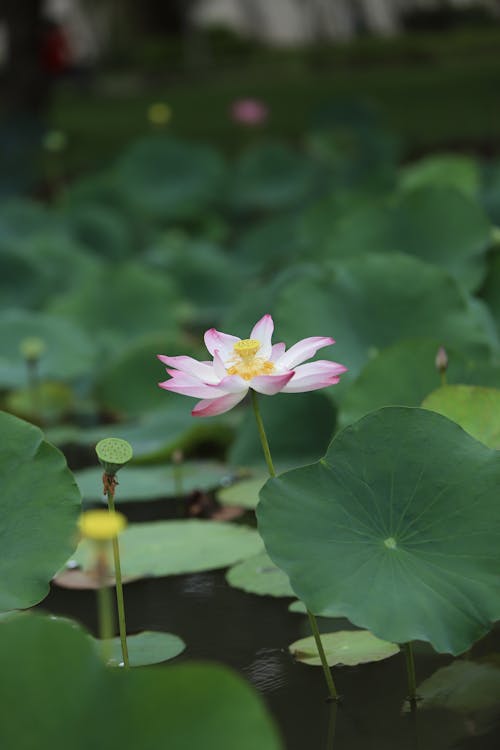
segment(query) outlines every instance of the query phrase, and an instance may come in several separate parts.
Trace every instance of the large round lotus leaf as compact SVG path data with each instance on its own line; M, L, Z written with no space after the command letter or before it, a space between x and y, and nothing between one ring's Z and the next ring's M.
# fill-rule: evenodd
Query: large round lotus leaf
M312 193L318 182L318 167L313 161L279 143L270 143L253 147L244 152L237 163L233 175L230 196L231 204L237 209L249 211L269 211L289 208L298 205Z
M247 559L230 568L226 575L226 579L230 586L258 595L267 595L277 597L293 597L294 593L290 586L287 575L276 566L265 552Z
M186 646L182 639L174 634L154 631L144 631L137 634L127 636L127 644L130 666L136 667L164 662L174 658L184 651ZM122 661L122 651L120 638L116 637L109 641L103 641L96 639L92 639L97 649L98 653L102 655L105 650L110 654L109 659L110 665L119 665Z
M54 223L54 216L43 204L24 198L10 199L2 205L0 209L0 237L4 237L8 239L29 237L31 235L51 228Z
M419 257L424 260L444 266L469 289L477 287L483 276L483 270L479 264L479 256L487 250L490 243L491 225L484 211L476 201L459 191L445 188L427 188L408 192L396 204L394 229L396 250Z
M339 413L339 421L342 426L352 423L372 410L390 405L419 406L427 395L440 385L440 376L435 365L435 360L440 344L439 340L425 339L413 339L399 342L383 350L366 364L358 377L351 386L342 401ZM468 361L458 351L448 350L449 365L447 372L448 383L494 384L500 382L500 368L487 362Z
M41 232L22 238L0 238L0 263L2 270L0 281L0 308L19 307L39 308L62 290L66 291L82 281L87 276L91 277L96 268L96 261L83 253L81 248L62 231Z
M478 163L472 158L456 154L439 154L429 156L404 167L400 173L400 185L405 190L412 190L417 188L436 187L445 187L454 188L473 198L477 195L480 185L480 173Z
M185 299L189 301L192 307L190 319L194 324L212 326L218 321L227 308L239 298L246 283L246 274L242 263L236 264L230 256L220 248L209 242L194 242L185 235L174 231L163 236L149 249L145 259L151 266L161 268L163 272L174 278Z
M179 481L184 495L198 489L204 491L213 489L222 484L229 476L228 468L214 462L199 462L189 461L177 466L128 466L121 470L115 499L117 503L132 501L145 501L177 496L179 492ZM93 502L102 499L102 467L84 469L74 474L85 502Z
M500 251L497 250L495 253L491 262L487 278L481 294L491 311L498 331L500 336L500 295L498 291L500 287Z
M439 669L419 685L417 691L419 698L419 708L443 708L468 715L476 711L498 707L500 700L500 669L492 664L486 663L480 663L468 660L457 660Z
M270 397L259 397L259 405L274 462L280 466L295 466L315 460L323 454L330 441L335 429L335 412L332 405L323 393L280 394ZM253 410L249 408L242 423L237 432L235 440L229 453L229 462L233 465L260 465L264 463L264 459Z
M467 289L477 288L484 276L485 271L484 254L490 245L491 226L483 210L477 202L457 190L445 188L428 188L409 191L393 197L369 202L365 199L344 208L337 217L331 210L324 218L325 232L323 242L323 256L338 259L376 253L402 253L413 256L447 269Z
M45 441L39 429L10 415L0 412L0 432L2 436L2 448L0 454L0 487L2 551L0 557L0 610L6 610L30 607L44 598L49 590L49 581L73 551L77 537L76 521L81 507L78 489L62 455L57 449Z
M71 380L90 372L95 362L96 352L90 337L77 326L69 322L53 316L18 310L9 310L0 314L0 385L5 388L18 386L28 382L27 366L21 353L21 345L26 339L37 338L43 342L43 349L38 364L38 372L40 379Z
M489 447L495 449L500 449L500 389L463 385L446 385L428 395L422 403L423 407L438 413L457 423L472 436Z
M34 261L28 250L19 242L1 238L0 243L0 263L2 271L0 278L0 309L17 306L25 308L37 308L42 304L47 296L49 285L46 273L41 264Z
M482 178L481 201L491 219L496 225L500 225L500 161L489 161L483 164L482 169Z
M141 414L149 410L159 410L166 406L166 392L158 387L158 383L166 379L165 366L157 358L157 354L175 353L179 352L192 356L197 356L199 352L191 343L186 343L178 336L159 333L155 335L148 334L133 341L130 345L121 347L100 372L95 385L95 394L98 401L107 411L127 415ZM191 414L184 398L185 412Z
M111 209L93 205L87 206L83 205L66 212L64 218L68 231L78 242L100 257L118 261L130 255L133 250L132 238L129 231L126 216L122 217Z
M241 507L251 509L255 509L259 499L259 492L268 478L267 474L253 478L241 480L221 490L217 493L217 497L221 505Z
M154 577L189 573L226 567L262 551L262 542L257 531L244 526L212 521L182 520L135 524L131 524L120 536L120 547L122 570L124 576ZM86 571L93 567L95 558L93 546L87 540L80 543L76 553L72 556Z
M135 336L144 335L153 331L176 331L176 312L177 296L171 280L132 262L119 266L110 266L102 269L101 274L90 282L83 283L80 289L62 296L50 306L51 311L79 322L81 326L93 334L97 339L106 340L114 352Z
M207 750L234 750L236 737L238 750L277 750L281 746L274 726L257 694L238 676L223 666L202 664L173 665L166 669L106 669L86 633L66 622L31 615L1 624L0 654L4 678L0 688L0 697L4 714L0 727L0 745L5 748L67 750L70 737L71 750L87 750L91 747L127 750L157 750L168 745L169 750L184 750L198 747ZM193 720L193 706L196 706L196 721Z
M88 176L73 182L63 194L59 206L62 212L70 215L81 210L104 210L127 224L129 239L127 243L139 248L144 246L144 242L150 237L152 229L128 196L123 186L111 172Z
M308 336L318 335L335 337L336 343L328 357L347 366L349 371L332 390L332 396L340 395L343 383L351 381L374 351L387 347L403 338L430 337L438 339L444 346L456 348L463 352L486 353L497 346L485 321L482 309L473 305L451 277L442 270L411 257L394 254L370 256L342 262L333 268L318 268L299 280L291 281L279 292L275 307L277 314L276 329L278 338L291 343Z
M225 166L220 155L213 149L198 144L186 143L167 138L151 137L135 143L121 158L116 167L116 175L127 195L131 200L145 215L162 222L174 219L182 219L194 216L204 207L214 203L220 193L225 176Z
M287 214L273 217L252 226L240 237L235 250L239 259L255 271L268 274L280 270L299 258L309 246L305 236L299 232L299 217L295 214Z
M500 618L500 590L498 586L500 513L498 486L500 478L500 455L476 441L451 421L424 409L391 407L373 412L335 437L324 459L316 464L286 473L264 485L257 510L259 528L270 556L288 575L296 595L316 614L343 616L385 640L400 643L416 640L429 641L438 652L462 653Z
M359 664L380 661L394 655L400 651L399 645L384 641L376 637L367 630L349 631L339 631L321 634L321 639L329 666L343 665L348 666L354 666ZM289 650L296 660L312 666L321 666L321 660L319 656L314 637L310 636L296 641L289 646Z

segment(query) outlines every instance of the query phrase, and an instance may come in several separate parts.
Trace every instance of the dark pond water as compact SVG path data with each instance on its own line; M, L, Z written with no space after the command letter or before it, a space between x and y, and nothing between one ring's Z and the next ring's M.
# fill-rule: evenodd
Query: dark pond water
M246 594L227 585L224 570L153 579L126 584L125 593L128 631L132 633L146 629L172 632L183 638L187 645L186 651L174 661L212 660L228 664L250 681L261 694L279 725L286 750L418 750L500 750L500 705L496 708L455 711L419 708L415 715L401 712L407 687L404 657L399 654L382 662L335 670L336 685L343 696L343 704L337 709L326 701L326 690L321 669L296 663L288 653L287 646L296 639L310 634L306 616L288 612L289 599L277 599ZM96 633L95 592L66 590L54 586L42 606L44 610L74 618ZM414 644L418 682L452 661L450 657L436 654L424 644ZM474 647L473 658L477 658L500 651L500 628ZM319 620L323 630L337 630L351 627L346 620ZM143 508L142 521L151 518L152 512Z

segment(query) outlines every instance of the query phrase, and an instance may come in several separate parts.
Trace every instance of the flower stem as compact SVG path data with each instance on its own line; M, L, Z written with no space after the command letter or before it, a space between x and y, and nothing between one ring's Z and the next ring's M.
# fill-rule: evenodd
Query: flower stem
M114 537L112 540L114 564L115 576L115 583L119 628L123 662L125 669L130 667L126 634L126 627L124 601L121 570L120 555L118 538ZM115 512L114 497L114 491L108 483L107 492L108 507L111 512Z
M108 664L111 654L111 640L113 637L113 611L110 593L107 580L107 558L106 543L96 543L96 568L98 588L97 591L98 616L98 627L103 659L104 663Z
M326 681L330 694L330 698L335 701L338 701L339 696L334 683L329 665L328 665L316 618L310 610L306 610L308 615L311 628L315 641L317 647Z
M331 699L337 701L339 698L326 657L322 643L315 615L307 609L307 611L311 627L319 653L326 681L329 691ZM260 412L257 395L255 391L251 390L252 403L259 433L260 440L270 476L275 477L276 473L272 459L268 441L264 426Z
M410 706L414 707L417 701L416 676L414 659L413 650L411 642L409 642L404 644L408 682L408 699Z
M272 459L268 442L264 426L260 412L257 395L255 391L251 390L252 403L257 424L260 440L270 476L275 478L276 473Z

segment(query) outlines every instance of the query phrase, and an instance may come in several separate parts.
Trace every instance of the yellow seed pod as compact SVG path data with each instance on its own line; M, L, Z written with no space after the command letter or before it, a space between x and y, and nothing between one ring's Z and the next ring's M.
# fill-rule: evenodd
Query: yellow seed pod
M166 104L162 102L156 102L151 105L148 109L148 118L150 122L154 125L160 126L164 126L171 120L172 116L172 112L170 107Z
M104 541L111 540L125 529L127 522L125 516L118 512L110 511L104 510L96 510L88 511L82 514L79 520L79 528L83 537L96 541Z
M30 361L37 360L42 356L45 351L46 347L44 340L39 337L34 336L25 338L20 342L19 349L21 354L25 359Z

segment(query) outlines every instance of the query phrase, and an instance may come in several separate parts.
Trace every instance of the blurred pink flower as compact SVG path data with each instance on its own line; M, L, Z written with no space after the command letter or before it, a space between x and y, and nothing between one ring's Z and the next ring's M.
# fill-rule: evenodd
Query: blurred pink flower
M232 119L236 122L244 125L251 126L261 125L268 119L269 111L265 103L257 99L248 98L235 100L232 104L230 110Z
M273 395L279 392L290 393L311 391L338 383L340 375L348 370L343 365L325 360L301 364L312 357L321 348L335 343L331 337L309 337L298 342L287 351L284 343L271 344L274 325L271 315L267 314L260 319L250 332L250 338L242 340L235 336L220 332L213 328L207 331L204 337L206 346L214 360L201 362L187 356L173 356L158 355L159 359L167 365L167 373L172 377L158 385L163 389L201 399L192 412L193 416L213 416L226 412L242 401L250 388L262 394Z

